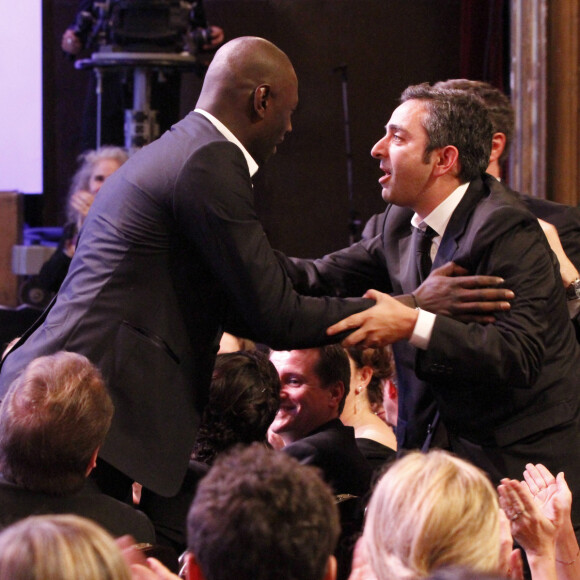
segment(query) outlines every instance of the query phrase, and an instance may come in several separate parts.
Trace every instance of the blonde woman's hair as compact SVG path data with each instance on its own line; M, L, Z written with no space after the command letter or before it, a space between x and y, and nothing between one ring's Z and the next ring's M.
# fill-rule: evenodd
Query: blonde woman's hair
M414 580L424 578L438 568L444 566L464 566L479 572L497 572L499 565L499 506L495 490L484 472L467 462L447 452L436 450L425 454L413 452L395 462L377 484L369 504L364 534L369 560L378 580Z
M0 580L131 580L131 574L119 548L112 537L96 523L76 515L45 515L29 517L14 524L0 533Z

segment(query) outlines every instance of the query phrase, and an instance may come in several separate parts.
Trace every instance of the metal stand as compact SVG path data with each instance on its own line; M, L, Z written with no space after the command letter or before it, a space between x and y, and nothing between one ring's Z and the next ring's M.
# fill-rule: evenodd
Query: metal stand
M362 223L359 212L354 209L353 165L352 162L352 156L348 102L348 90L347 65L343 64L335 68L334 72L341 72L343 117L345 136L345 142L347 169L347 180L349 208L349 244L353 244L361 239Z
M101 147L102 99L102 82L103 74L108 71L130 70L133 74L133 109L125 110L125 122L124 127L125 145L130 154L156 139L159 135L159 127L157 121L157 111L150 109L151 93L151 76L152 72L183 71L194 70L196 66L196 58L187 53L180 54L166 53L142 53L105 52L93 54L90 59L79 60L75 62L75 69L93 69L96 75L97 113L97 148Z

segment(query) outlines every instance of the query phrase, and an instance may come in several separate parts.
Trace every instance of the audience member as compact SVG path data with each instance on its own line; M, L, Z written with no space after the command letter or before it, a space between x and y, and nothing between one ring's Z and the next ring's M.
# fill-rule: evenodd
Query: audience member
M187 514L199 482L219 455L237 444L265 443L267 430L278 409L280 401L280 380L275 368L265 355L259 352L235 352L217 356L209 393L209 400L203 414L186 477L178 494L170 498L162 498L145 489L141 497L140 506L152 520L156 529L158 543L172 546L179 555L186 549L186 522Z
M72 353L60 352L32 361L8 391L0 407L0 527L5 527L32 514L55 513L72 513L93 519L115 536L130 534L139 542L156 542L153 526L146 516L133 508L110 497L92 490L87 478L96 464L98 451L108 430L113 413L113 406L99 372L84 356Z
M507 571L509 564L500 558L500 514L496 492L486 475L479 469L467 462L443 451L436 450L426 454L411 452L394 463L381 478L374 490L368 508L362 541L371 571L378 580L420 579L445 566L461 566L473 571L496 574Z
M528 464L524 473L525 482L514 480L504 479L498 488L500 504L510 520L512 536L525 550L527 559L533 569L541 569L546 578L556 577L560 580L571 580L580 578L580 548L573 529L571 518L572 495L562 472L555 477L541 464Z
M0 533L0 580L131 580L131 575L120 550L111 536L96 524L84 518L74 515L40 515L29 517L10 526Z
M321 348L287 351L273 351L270 358L277 370L281 381L280 407L271 425L272 431L280 436L284 442L283 451L305 464L314 465L322 470L325 479L337 494L349 494L364 497L369 490L371 469L356 445L354 428L343 425L339 417L344 408L346 398L350 388L350 369L347 354L340 345L329 345Z
M347 353L339 344L312 349L272 352L270 356L279 373L281 382L280 407L270 428L273 433L281 437L284 444L283 451L302 463L320 468L324 478L337 495L341 514L341 536L336 553L338 561L338 578L345 578L349 575L354 539L361 531L363 513L371 483L372 469L356 444L354 428L343 425L339 417L343 411L350 384L350 368Z
M106 179L128 160L128 153L120 147L106 146L96 150L88 151L79 157L81 165L73 177L67 200L67 223L64 227L63 235L57 250L43 266L36 281L41 288L50 295L58 291L67 273L75 250L80 229L97 194Z
M68 274L53 304L1 362L0 397L29 360L64 349L84 354L101 369L116 409L108 437L101 449L96 474L101 489L117 497L127 498L134 480L162 496L176 495L183 482L209 385L219 341L223 330L280 348L306 347L329 342L326 327L345 316L370 306L373 301L303 297L294 292L265 235L255 211L251 177L274 152L292 128L291 118L298 102L298 83L294 69L286 54L265 39L245 36L228 42L217 51L207 71L196 109L154 142L135 153L102 187L87 217Z
M396 440L393 430L371 409L369 392L378 392L382 401L382 383L392 375L393 369L392 357L389 345L376 349L365 349L351 348L347 349L351 374L350 388L345 400L345 405L340 417L343 424L354 428L357 446L375 471L380 471L384 468L386 463L394 458L396 454Z
M287 580L334 580L336 573L336 562L333 555L339 532L338 514L331 491L314 468L302 465L292 458L258 444L254 444L248 448L220 457L200 484L188 517L189 577L207 580L265 580L275 578Z

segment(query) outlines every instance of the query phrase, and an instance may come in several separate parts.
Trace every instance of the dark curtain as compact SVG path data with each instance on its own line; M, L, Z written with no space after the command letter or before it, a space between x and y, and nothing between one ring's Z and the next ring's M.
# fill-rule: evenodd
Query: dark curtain
M510 53L509 30L509 0L462 0L461 15L461 60L460 64L461 76L466 79L487 81L509 95L509 71Z

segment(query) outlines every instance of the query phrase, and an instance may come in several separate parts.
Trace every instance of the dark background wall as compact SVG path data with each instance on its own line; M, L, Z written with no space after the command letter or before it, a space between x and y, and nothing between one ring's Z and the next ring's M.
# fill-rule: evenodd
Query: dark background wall
M291 255L313 257L343 247L349 241L349 210L355 209L363 221L384 207L380 194L378 162L370 157L370 149L379 138L402 90L410 84L460 76L461 0L204 0L209 21L224 28L227 39L243 35L258 35L273 41L289 55L295 66L300 84L300 106L294 117L294 131L267 166L260 171L256 184L256 205L272 245ZM75 170L83 100L89 71L77 71L59 50L60 36L76 14L77 0L44 0L45 38L45 178L44 215L45 226L62 221L62 208L70 177ZM346 64L352 155L353 197L349 200L342 94L342 75L333 69ZM185 74L182 83L182 112L186 112L194 106L201 81L192 74Z

